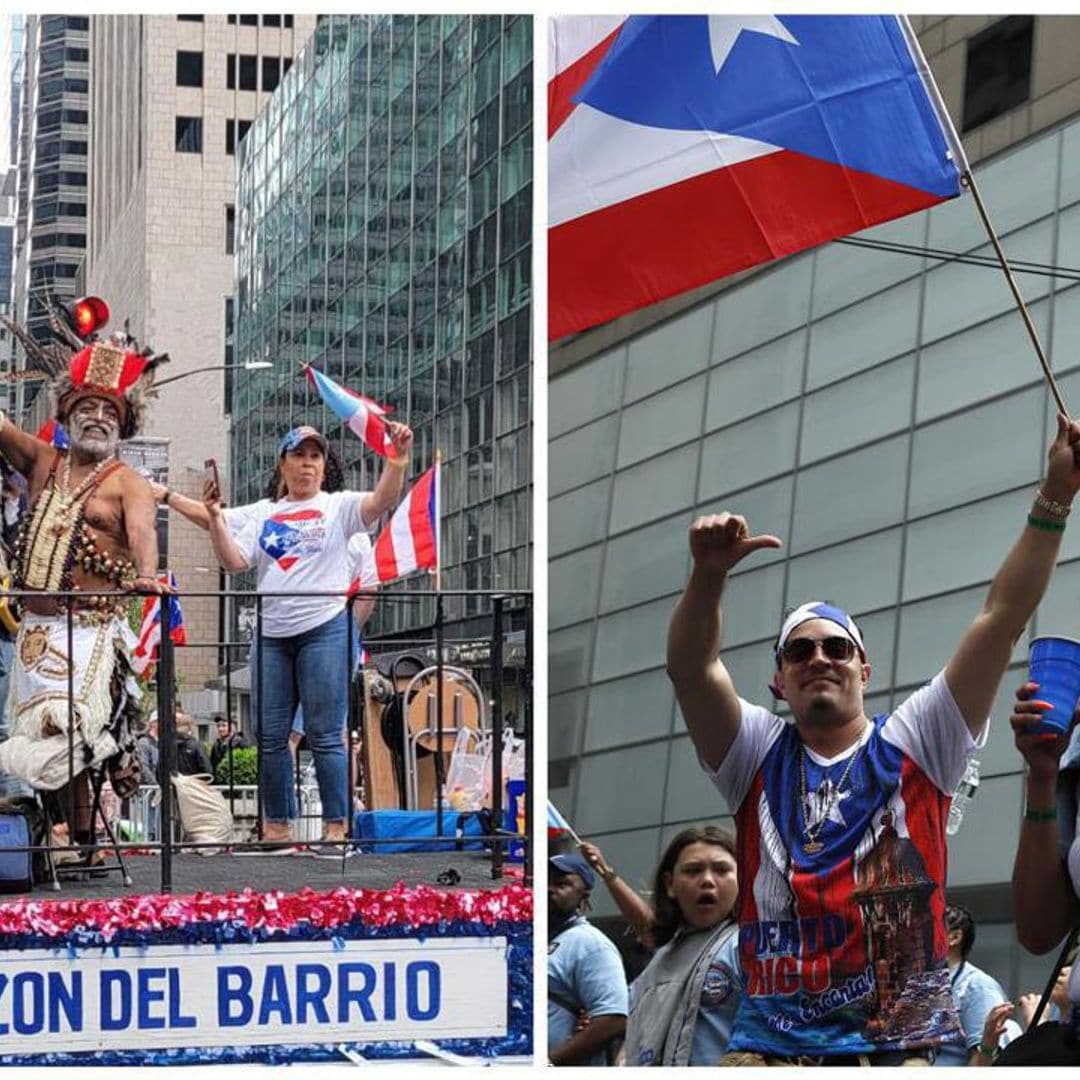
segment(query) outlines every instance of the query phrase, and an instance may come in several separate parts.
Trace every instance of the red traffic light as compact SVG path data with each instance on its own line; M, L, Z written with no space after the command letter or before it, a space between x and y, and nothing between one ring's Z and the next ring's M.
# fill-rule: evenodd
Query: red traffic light
M96 331L108 323L110 315L109 307L103 299L93 296L89 296L77 300L71 308L71 313L76 331L81 338L87 339Z

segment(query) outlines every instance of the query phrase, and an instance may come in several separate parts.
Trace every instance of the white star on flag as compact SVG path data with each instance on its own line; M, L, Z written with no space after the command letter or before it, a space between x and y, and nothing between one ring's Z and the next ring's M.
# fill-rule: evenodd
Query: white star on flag
M838 791L834 786L831 778L826 778L817 791L807 793L805 802L807 825L812 828L823 820L834 822L846 829L846 822L840 811L840 803L851 795L851 791Z
M708 16L711 51L716 72L719 73L743 30L770 35L794 45L800 44L774 15L761 15L759 16Z

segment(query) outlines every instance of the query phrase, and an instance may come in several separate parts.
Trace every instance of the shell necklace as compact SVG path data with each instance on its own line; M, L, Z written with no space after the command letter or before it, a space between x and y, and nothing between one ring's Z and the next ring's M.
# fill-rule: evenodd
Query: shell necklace
M96 464L82 483L73 492L70 488L71 478L71 461L70 454L66 454L56 476L55 487L57 506L56 519L51 528L52 533L58 537L71 527L72 510L80 505L87 494L94 488L102 471L112 460L107 456Z

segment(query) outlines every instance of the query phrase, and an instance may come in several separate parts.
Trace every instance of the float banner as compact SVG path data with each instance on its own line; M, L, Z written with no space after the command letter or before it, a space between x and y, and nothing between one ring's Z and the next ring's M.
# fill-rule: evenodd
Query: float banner
M416 1045L433 1043L449 1053L492 1059L505 1055L526 1056L532 1052L532 894L520 886L474 891L397 886L386 891L339 888L327 893L271 891L183 896L144 894L98 900L20 901L0 905L0 1065L149 1065L342 1061L342 1047L370 1059L422 1057Z
M75 958L45 950L32 950L0 960L0 1054L26 1054L45 1043L51 1052L232 1045L500 1037L507 1033L506 938L479 939L311 942L288 942L225 946L150 946Z

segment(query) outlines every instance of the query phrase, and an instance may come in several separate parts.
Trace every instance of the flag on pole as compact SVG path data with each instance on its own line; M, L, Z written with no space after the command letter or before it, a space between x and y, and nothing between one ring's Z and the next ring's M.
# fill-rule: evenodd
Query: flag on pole
M578 837L568 822L549 799L547 805L547 830L549 840L568 835L578 842Z
M374 559L365 560L359 581L360 587L393 581L418 570L437 571L440 565L439 523L440 519L439 466L435 465L424 473L406 495L375 543L374 548Z
M186 630L182 611L177 595L159 596L150 595L143 598L142 617L136 646L131 657L132 666L138 675L147 675L157 658L157 651L161 638L161 606L165 606L168 610L170 639L177 645L186 645ZM158 582L176 587L175 577L171 572L167 575L160 575Z
M567 17L551 19L549 105L549 333L554 340L732 273L957 197L967 162L907 19L894 16L695 16Z
M305 373L326 406L340 418L371 450L384 457L392 453L393 443L386 425L385 416L393 409L378 404L372 400L343 387L309 365L305 365Z
M54 419L49 419L36 433L37 438L48 443L58 450L68 449L69 440L63 425Z

